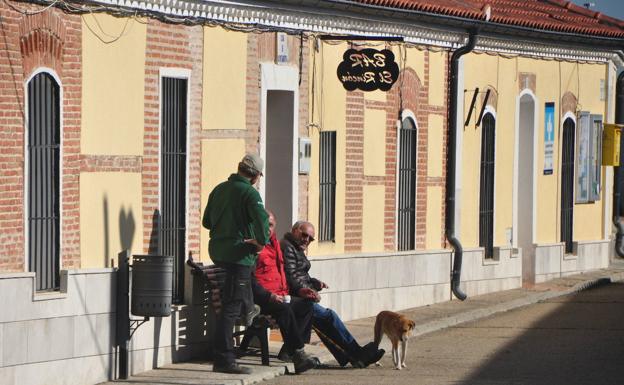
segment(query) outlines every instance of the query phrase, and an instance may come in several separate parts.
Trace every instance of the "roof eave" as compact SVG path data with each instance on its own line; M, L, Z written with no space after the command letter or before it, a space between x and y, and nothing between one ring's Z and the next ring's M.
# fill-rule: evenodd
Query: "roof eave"
M506 37L515 38L520 37L525 40L533 40L561 45L582 48L601 48L609 50L619 50L624 49L624 38L617 38L602 36L571 33L504 24L483 20L431 13L427 12L394 8L358 3L347 0L280 0L279 3L289 3L293 5L330 9L338 9L368 16L382 16L390 18L399 18L405 20L411 20L454 30L461 29L465 30L478 29L481 34L490 34L497 37Z

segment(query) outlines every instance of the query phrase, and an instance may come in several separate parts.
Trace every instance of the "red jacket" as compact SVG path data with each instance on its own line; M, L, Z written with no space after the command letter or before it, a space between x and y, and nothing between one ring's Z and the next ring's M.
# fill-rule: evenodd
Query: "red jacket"
M263 288L272 293L279 295L285 295L289 294L288 284L285 275L283 255L281 249L280 244L274 234L270 237L269 242L258 255L258 258L255 273L256 280Z

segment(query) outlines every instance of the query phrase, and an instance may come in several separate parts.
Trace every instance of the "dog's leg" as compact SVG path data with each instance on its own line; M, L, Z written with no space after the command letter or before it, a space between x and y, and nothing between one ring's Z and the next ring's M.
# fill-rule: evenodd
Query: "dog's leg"
M392 351L393 355L393 363L395 367L395 369L400 370L401 370L400 360L399 345L398 341L393 341Z
M406 362L405 364L406 357L406 353L408 341L406 338L403 342L402 340L402 347L401 345L402 350L401 354L401 358L400 362L402 367L406 367Z

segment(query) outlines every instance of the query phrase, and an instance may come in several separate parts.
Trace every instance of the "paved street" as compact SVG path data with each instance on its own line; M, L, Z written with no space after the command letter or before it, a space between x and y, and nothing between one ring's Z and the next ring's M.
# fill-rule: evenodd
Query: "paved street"
M620 282L606 285L549 300L486 318L417 337L411 339L408 351L407 368L401 371L393 370L390 351L383 359L383 367L372 367L363 370L341 369L332 361L327 368L312 371L303 375L286 375L262 383L267 384L376 384L510 384L623 384L624 340L624 283Z

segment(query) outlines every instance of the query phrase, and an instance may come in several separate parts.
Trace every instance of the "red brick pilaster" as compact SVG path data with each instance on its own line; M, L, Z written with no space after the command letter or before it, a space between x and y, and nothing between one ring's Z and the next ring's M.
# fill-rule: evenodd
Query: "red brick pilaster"
M364 119L363 115L365 106L364 93L360 91L347 92L346 101L346 148L345 195L345 252L360 252L362 248L363 194L363 162L364 134Z
M203 47L203 31L201 26L186 26L174 24L167 24L149 18L147 30L145 77L145 106L144 151L142 162L143 232L143 245L145 252L156 249L158 239L153 225L155 212L159 209L159 142L160 132L159 113L160 109L159 92L160 70L164 68L184 69L192 71L189 86L190 100L188 123L190 134L187 140L190 145L189 159L188 190L188 226L187 230L188 250L195 254L199 254L200 186L200 152L201 110L202 78L201 66Z

